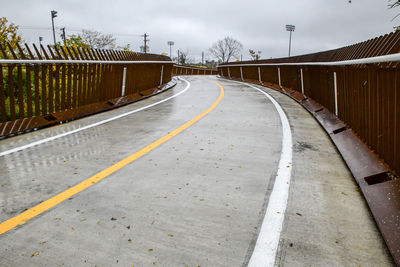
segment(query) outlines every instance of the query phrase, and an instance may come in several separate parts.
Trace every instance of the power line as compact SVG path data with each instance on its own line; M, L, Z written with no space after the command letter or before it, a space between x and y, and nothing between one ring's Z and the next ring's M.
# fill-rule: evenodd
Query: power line
M19 29L28 30L52 30L52 27L31 26L19 26ZM111 32L101 32L104 34L111 34L115 36L139 37L144 35L138 34L119 33ZM67 27L68 29L68 31L73 32L80 32L84 29L76 27ZM55 27L55 29L60 30L61 30L66 27Z

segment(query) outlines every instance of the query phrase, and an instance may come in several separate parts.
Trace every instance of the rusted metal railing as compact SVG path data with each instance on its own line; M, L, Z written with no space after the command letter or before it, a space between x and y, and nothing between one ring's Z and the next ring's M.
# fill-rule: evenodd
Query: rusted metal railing
M400 32L396 32L358 44L334 50L289 58L229 63L217 67L221 76L267 84L276 85L280 88L289 88L298 92L324 106L347 124L400 175L400 93L399 58L388 55L400 52ZM355 59L366 59L353 62L349 61ZM373 56L373 60L367 58Z
M293 98L306 108L326 130L345 160L365 197L380 230L396 263L400 265L400 233L397 228L400 223L400 182L397 178L400 170L400 32L396 32L358 44L330 51L288 58L257 61L239 62L220 65L218 69L219 75L232 79L251 82L271 87Z
M8 43L8 47L0 47L0 53L3 57L0 61L0 137L19 132L42 125L47 121L57 121L75 117L78 111L79 116L96 112L111 106L122 103L120 97L127 97L131 100L153 93L155 89L171 80L172 63L169 57L159 55L138 53L123 51L68 47L37 47L33 45L33 51L27 44L23 48L18 44L15 52Z
M199 68L188 66L178 65L174 65L173 70L172 68L172 73L174 76L183 75L214 75L218 74L218 73L217 69Z

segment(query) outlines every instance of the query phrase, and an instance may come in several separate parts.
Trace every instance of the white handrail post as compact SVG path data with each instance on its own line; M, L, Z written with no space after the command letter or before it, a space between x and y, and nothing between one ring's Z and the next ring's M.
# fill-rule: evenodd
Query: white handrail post
M241 80L243 81L243 74L242 67L240 67Z
M338 101L337 97L338 99L337 83L337 73L335 72L333 73L334 77L334 86L335 102L335 115L338 116Z
M260 67L258 67L258 74L260 85L262 83L261 78L261 74Z
M302 93L304 96L304 85L303 74L303 70L301 67L300 71L301 75L301 85Z
M160 84L161 87L163 80L163 75L164 65L162 65L161 68Z
M126 77L127 67L123 67L122 85L121 92L121 96L125 96L126 79Z
M230 72L230 68L228 66L228 77L231 78Z
M281 88L281 76L280 67L278 67L278 79L279 85Z

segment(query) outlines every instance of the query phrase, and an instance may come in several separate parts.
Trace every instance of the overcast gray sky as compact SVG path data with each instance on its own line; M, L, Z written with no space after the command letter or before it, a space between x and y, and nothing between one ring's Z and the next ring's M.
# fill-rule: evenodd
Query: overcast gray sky
M191 57L200 60L202 51L206 51L215 41L229 35L244 44L243 60L249 59L248 48L262 52L262 58L279 57L287 56L289 34L285 29L285 24L294 24L296 28L292 41L292 56L336 48L373 38L393 31L393 26L400 25L400 18L391 21L400 10L388 10L388 0L352 0L352 4L347 0L200 0L189 0L106 0L0 0L0 16L5 16L12 22L22 27L20 31L27 43L38 42L38 36L43 36L46 43L52 43L50 10L58 10L58 16L55 20L56 27L66 27L67 35L76 33L81 29L89 29L114 34L119 45L131 44L133 50L138 51L142 41L141 34L146 33L150 35L150 49L152 53L170 52L166 41L171 40L175 42L172 53L175 57L177 49L188 50ZM56 38L60 40L58 29Z

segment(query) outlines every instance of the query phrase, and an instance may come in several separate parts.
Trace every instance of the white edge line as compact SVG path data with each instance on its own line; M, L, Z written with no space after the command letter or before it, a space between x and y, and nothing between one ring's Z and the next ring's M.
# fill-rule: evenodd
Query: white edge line
M39 140L22 146L11 149L6 151L0 152L0 157L32 147L66 136L72 134L91 128L110 122L132 114L149 108L165 102L176 97L180 95L189 89L191 85L190 82L185 79L178 77L180 79L186 82L187 86L181 91L176 94L162 100L135 110L124 113L111 118L94 123L80 128L76 129L60 134L50 137Z
M274 266L285 215L288 200L292 166L292 136L289 121L285 113L279 103L267 93L256 87L247 83L237 82L253 88L265 95L274 105L280 117L282 128L282 149L275 181L274 186L270 195L268 205L256 243L253 253L248 264L249 267L259 267Z

